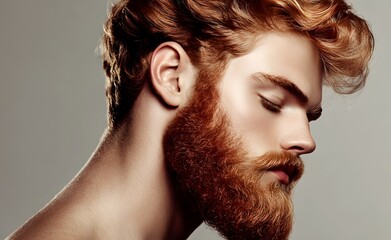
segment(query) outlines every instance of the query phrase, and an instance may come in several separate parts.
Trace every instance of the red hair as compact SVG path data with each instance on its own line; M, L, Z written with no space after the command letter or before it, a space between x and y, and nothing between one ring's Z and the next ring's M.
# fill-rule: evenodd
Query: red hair
M183 47L196 67L200 69L210 68L213 64L214 71L223 71L227 61L234 57L242 55L249 51L256 37L263 32L273 30L294 32L306 36L312 40L319 50L325 73L324 83L331 86L337 93L353 93L364 86L368 72L368 63L373 51L374 43L373 36L365 20L356 15L344 0L185 0L121 0L112 7L104 29L102 44L103 66L107 76L106 94L109 108L109 123L113 128L124 120L147 79L151 54L158 45L166 41L175 41Z

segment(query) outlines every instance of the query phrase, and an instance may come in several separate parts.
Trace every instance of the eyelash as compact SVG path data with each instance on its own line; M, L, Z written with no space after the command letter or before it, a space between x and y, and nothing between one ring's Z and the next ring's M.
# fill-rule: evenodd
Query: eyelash
M264 97L262 96L260 96L261 104L268 110L274 113L278 113L281 112L281 106L272 102ZM322 112L322 110L312 113L307 113L307 116L308 122L316 121L321 116Z
M269 100L261 96L260 95L260 99L263 106L264 107L268 110L274 113L279 113L281 110L281 106L272 102Z

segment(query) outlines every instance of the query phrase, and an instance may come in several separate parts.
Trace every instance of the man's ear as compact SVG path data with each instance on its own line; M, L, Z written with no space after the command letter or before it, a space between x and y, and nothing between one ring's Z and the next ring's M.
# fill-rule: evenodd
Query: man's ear
M153 53L151 60L150 75L151 73L151 85L156 93L166 105L173 107L177 107L186 100L186 93L192 85L194 80L194 71L190 59L182 47L177 42L165 42L158 46Z

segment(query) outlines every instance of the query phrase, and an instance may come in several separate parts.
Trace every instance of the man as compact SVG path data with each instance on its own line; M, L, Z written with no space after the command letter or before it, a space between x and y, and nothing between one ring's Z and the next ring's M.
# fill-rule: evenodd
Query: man
M204 220L228 239L260 239L275 240L288 239L292 224L291 190L302 175L304 167L299 155L314 152L315 144L308 124L321 116L322 85L327 84L340 93L353 93L365 84L369 60L373 50L373 37L365 21L354 14L348 5L342 0L307 1L303 0L211 0L207 1L189 0L122 0L114 5L105 26L102 49L106 74L109 124L100 144L86 165L67 187L36 215L8 238L11 239L186 239Z

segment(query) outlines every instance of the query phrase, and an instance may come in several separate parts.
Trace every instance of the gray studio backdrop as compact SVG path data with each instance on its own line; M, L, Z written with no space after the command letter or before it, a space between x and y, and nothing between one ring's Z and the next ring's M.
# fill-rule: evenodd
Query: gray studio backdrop
M107 0L81 1L71 0L63 1L43 0L27 1L17 0L9 1L1 0L0 5L0 225L0 238L4 237L24 222L42 207L78 172L95 148L105 127L104 77L96 51L108 5ZM306 173L295 192L295 203L296 215L292 240L329 240L333 239L356 240L380 240L391 239L391 188L389 184L391 168L391 114L389 93L391 89L389 58L391 53L390 46L391 2L386 0L351 0L357 12L369 20L376 37L376 50L367 87L361 93L348 97L338 96L326 90L324 101L324 117L311 126L319 148L315 153L305 157ZM189 239L221 239L216 233L202 225Z

